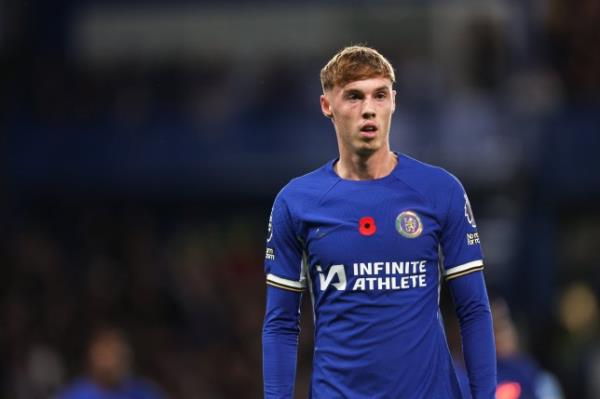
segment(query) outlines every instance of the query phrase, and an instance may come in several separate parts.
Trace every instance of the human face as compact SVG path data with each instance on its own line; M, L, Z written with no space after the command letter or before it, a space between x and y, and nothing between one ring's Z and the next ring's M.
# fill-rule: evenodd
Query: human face
M120 385L130 372L130 354L130 348L126 341L117 333L110 332L97 338L92 344L89 350L89 360L91 373L95 381L101 385L107 387L112 387Z
M324 114L332 119L336 132L341 156L352 155L369 156L378 151L389 151L389 132L391 121L391 117L395 109L395 92L392 88L392 83L389 78L376 77L352 82L342 87L336 85L321 96L321 107Z

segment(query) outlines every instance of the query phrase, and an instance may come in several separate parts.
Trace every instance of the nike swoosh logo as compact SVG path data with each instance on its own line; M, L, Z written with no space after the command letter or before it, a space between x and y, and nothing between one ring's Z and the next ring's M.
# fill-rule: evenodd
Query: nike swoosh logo
M320 239L334 231L341 227L342 227L342 225L338 225L333 227L328 228L324 228L318 227L315 231L315 236L314 234L315 239Z

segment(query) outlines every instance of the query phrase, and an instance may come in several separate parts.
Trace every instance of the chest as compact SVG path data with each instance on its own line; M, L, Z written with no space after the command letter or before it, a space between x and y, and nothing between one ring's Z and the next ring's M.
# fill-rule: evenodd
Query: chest
M332 264L350 264L357 262L428 260L437 259L439 237L441 229L438 212L425 198L412 190L401 190L385 187L373 187L368 189L344 190L338 195L333 195L323 200L305 212L304 229L304 241L310 264L318 264L326 267Z

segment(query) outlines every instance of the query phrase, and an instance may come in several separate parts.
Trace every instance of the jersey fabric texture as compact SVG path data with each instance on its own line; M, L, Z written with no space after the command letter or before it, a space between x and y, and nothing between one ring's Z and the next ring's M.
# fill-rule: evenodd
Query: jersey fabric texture
M447 345L439 309L440 280L449 280L451 293L457 307L473 398L493 398L495 383L495 358L489 306L482 273L483 259L475 222L468 199L459 181L445 170L422 163L402 154L397 154L398 162L391 174L379 179L356 181L341 179L333 170L334 160L313 172L293 180L279 193L274 203L269 224L265 265L267 284L267 308L263 330L263 367L266 398L291 398L293 394L298 333L300 293L307 289L313 302L315 330L311 398L394 399L404 398L443 399L463 398Z

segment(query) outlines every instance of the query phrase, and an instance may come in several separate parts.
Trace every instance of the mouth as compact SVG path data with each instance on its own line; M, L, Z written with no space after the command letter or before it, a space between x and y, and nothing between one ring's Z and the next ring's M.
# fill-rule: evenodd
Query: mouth
M360 127L361 136L367 138L374 138L377 134L378 129L376 125L375 124L367 123Z

